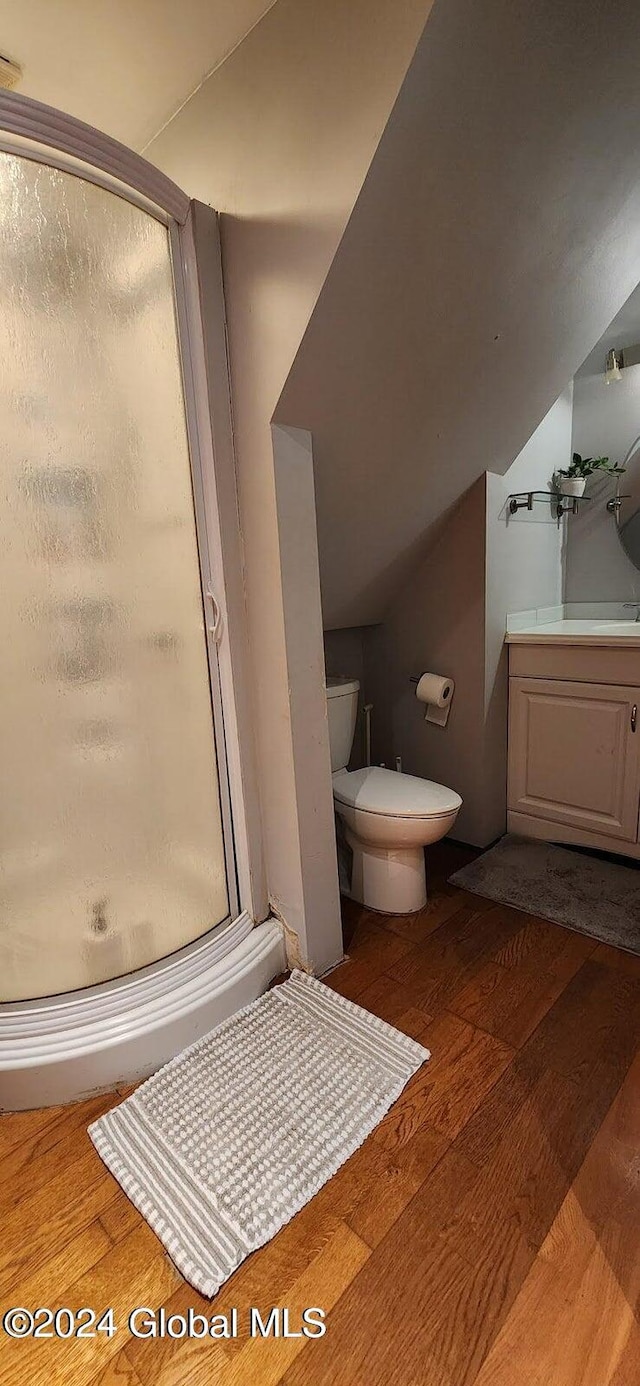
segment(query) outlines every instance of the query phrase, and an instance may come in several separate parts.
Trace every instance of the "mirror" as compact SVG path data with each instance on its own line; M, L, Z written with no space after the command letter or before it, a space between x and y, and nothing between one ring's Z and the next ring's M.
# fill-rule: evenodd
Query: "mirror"
M625 474L619 478L615 503L617 528L620 541L627 555L640 571L640 437L632 446L626 465Z

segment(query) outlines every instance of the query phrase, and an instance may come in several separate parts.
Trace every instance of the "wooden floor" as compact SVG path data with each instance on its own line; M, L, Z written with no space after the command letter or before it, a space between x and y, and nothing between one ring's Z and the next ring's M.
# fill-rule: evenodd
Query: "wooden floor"
M448 887L445 876L470 854L448 846L431 856L431 900L424 912L410 919L377 917L349 905L344 918L350 957L328 980L330 985L427 1044L434 1054L367 1142L310 1204L268 1245L244 1263L213 1304L217 1313L239 1308L240 1337L227 1341L134 1340L125 1323L135 1305L212 1313L213 1307L182 1281L152 1233L104 1168L84 1133L87 1122L113 1103L113 1096L66 1108L0 1118L0 1313L11 1305L113 1309L119 1333L80 1341L11 1341L0 1331L0 1383L122 1386L250 1383L297 1386L601 1386L639 1386L640 1334L637 1317L640 1278L640 960L516 911ZM325 1338L249 1339L244 1321L249 1305L266 1312L274 1305L288 1306L292 1328L301 1309L317 1305L329 1311Z

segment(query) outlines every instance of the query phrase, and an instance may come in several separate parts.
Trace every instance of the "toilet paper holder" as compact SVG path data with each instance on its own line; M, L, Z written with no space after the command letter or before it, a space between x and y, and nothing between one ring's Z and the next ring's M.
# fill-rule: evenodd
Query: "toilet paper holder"
M447 724L455 686L454 680L450 677L425 673L420 676L409 675L409 682L416 687L416 695L420 701L426 705L425 720L444 728ZM424 684L428 685L428 690L419 686Z

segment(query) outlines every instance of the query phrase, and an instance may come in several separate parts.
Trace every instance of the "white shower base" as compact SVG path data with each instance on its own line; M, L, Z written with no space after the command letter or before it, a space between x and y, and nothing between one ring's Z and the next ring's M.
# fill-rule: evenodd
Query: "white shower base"
M0 1111L14 1111L71 1102L147 1076L175 1054L262 993L273 978L286 967L282 925L274 918L254 927L248 915L242 914L233 922L219 928L170 957L117 980L61 996L0 1005Z

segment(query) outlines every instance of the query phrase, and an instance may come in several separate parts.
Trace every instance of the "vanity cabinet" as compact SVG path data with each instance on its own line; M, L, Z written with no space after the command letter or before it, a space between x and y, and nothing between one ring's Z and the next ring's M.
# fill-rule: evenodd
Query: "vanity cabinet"
M580 844L640 858L639 810L640 806L640 649L612 650L518 645L510 645L508 760L508 830L550 841Z
M556 679L513 678L510 685L509 758L509 808L513 811L634 842L638 835L638 808L640 797L640 732L636 732L640 689Z

